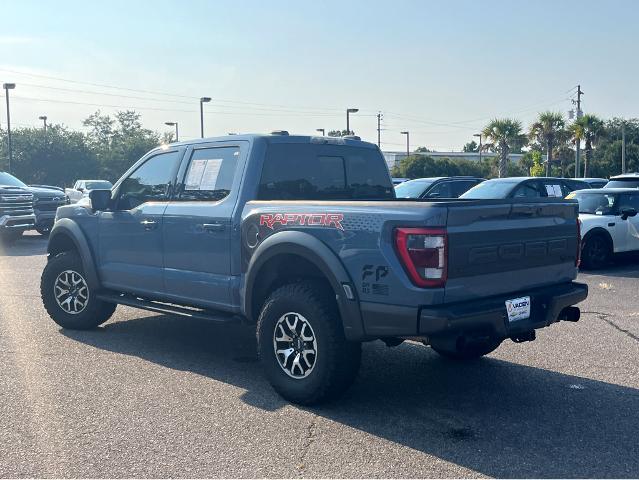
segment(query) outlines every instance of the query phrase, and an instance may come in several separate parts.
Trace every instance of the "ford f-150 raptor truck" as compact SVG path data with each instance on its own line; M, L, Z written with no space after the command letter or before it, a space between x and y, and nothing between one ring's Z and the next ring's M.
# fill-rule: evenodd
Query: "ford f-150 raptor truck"
M285 399L302 404L318 403L338 395L353 381L359 366L362 341L381 339L391 346L416 337L447 358L470 359L490 353L508 338L518 342L534 340L536 330L561 320L578 321L579 309L573 306L587 297L587 286L575 282L579 257L579 229L576 203L556 198L541 199L475 200L443 199L425 201L396 199L385 161L377 146L351 138L293 136L281 132L270 135L239 135L172 144L152 150L128 170L111 190L93 190L86 201L59 208L48 244L48 261L41 278L41 296L52 319L65 329L89 329L108 320L118 304L221 322L243 321L256 326L260 362L270 383Z

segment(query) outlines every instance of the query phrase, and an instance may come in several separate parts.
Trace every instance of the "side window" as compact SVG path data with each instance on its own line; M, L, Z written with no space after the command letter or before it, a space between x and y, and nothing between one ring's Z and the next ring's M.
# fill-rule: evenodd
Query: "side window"
M620 212L623 209L633 208L639 212L639 193L627 193L629 194L624 194L620 196L619 205L617 210Z
M452 182L452 194L454 198L457 198L477 184L477 182L473 180L460 180Z
M239 147L231 146L229 147L218 147L197 149L193 151L184 182L184 186L178 200L187 201L220 201L230 194L240 153Z
M545 197L546 195L542 194L540 186L537 182L528 182L518 186L513 195L514 198L536 198Z
M439 183L432 187L426 195L426 197L431 198L452 198L452 192L451 185L452 187L452 182L447 181Z
M127 178L120 184L119 191L118 208L127 210L135 208L140 205L147 202L168 200L169 188L172 181L181 158L181 153L176 151L158 154L148 159L141 165Z
M563 198L567 193L564 195L561 184L559 183L549 182L544 184L545 196L553 198L553 197L558 198Z

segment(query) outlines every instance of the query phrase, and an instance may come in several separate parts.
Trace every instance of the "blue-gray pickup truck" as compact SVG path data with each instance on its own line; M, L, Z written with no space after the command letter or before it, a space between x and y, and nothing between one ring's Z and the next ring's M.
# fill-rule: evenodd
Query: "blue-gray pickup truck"
M575 282L579 260L579 229L576 204L562 199L457 200L396 200L386 163L378 147L354 138L294 136L282 132L270 135L240 135L178 143L154 149L133 165L110 190L94 190L86 201L59 208L48 244L48 261L41 279L41 295L49 315L64 329L89 329L108 321L118 304L220 322L245 322L256 327L259 358L269 382L287 400L308 405L336 397L353 382L359 367L362 342L380 339L392 347L407 339L420 340L442 355L456 360L473 359L492 352L508 337L516 342L535 340L535 330L562 320L578 321L580 311L573 306L587 297L587 286Z

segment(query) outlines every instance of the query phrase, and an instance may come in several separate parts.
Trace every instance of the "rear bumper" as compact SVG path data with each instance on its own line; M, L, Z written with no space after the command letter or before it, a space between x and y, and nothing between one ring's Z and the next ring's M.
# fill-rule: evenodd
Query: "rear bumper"
M525 332L545 327L559 321L560 312L565 308L573 305L582 301L587 297L588 289L587 285L574 282L533 289L469 302L464 302L438 307L428 307L420 309L418 334L428 336L446 336L459 334L476 333L485 334L505 338ZM506 300L522 296L531 296L531 313L530 318L513 322L509 322L505 304Z
M36 219L35 215L29 214L31 215L24 215L14 216L6 215L0 217L0 229L15 230L27 230L33 228L35 224Z
M441 305L431 307L425 306L419 308L367 303L363 302L361 306L365 332L369 338L404 336L444 337L464 334L475 334L495 336L505 338L544 327L559 321L560 312L565 308L579 303L587 297L588 289L587 285L575 282L570 282L475 300ZM505 304L506 300L524 296L531 296L531 313L530 318L509 323Z

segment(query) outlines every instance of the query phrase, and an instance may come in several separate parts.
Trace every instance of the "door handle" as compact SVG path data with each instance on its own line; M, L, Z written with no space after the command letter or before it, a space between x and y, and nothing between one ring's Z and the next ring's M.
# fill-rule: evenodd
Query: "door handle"
M217 222L213 223L207 223L202 225L203 229L208 232L220 232L225 230L225 224Z
M157 222L153 220L149 219L145 219L140 222L140 223L144 228L147 231L153 230L157 228Z

